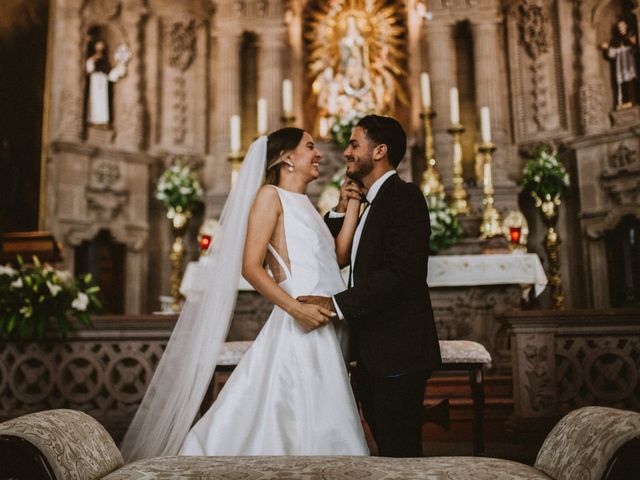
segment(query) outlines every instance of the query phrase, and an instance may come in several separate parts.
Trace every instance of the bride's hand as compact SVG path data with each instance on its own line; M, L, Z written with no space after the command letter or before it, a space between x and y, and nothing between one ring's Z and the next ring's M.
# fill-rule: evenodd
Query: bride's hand
M316 305L297 302L297 304L289 313L305 330L310 331L329 323L331 319L335 314L325 308Z

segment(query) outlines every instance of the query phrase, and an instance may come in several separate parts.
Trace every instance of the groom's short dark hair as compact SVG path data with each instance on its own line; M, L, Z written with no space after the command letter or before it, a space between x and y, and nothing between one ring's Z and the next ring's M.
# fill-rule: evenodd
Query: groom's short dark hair
M397 120L391 117L372 114L364 117L358 122L357 126L361 127L365 132L368 138L373 141L375 145L385 144L387 146L388 158L391 165L396 168L404 157L406 150L406 135L403 128Z

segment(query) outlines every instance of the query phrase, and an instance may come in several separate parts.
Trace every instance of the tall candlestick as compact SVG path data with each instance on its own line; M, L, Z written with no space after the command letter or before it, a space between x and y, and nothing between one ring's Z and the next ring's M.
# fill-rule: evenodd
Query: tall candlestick
M422 104L423 110L429 110L431 106L430 78L428 73L422 72L420 75L421 94Z
M240 152L241 145L240 132L240 115L232 115L230 121L230 148L232 153L236 153Z
M455 87L451 87L450 92L450 117L452 125L456 125L460 124L459 100L458 93L458 89Z
M492 153L496 150L496 146L489 142L482 142L478 147L481 155L483 156L483 190L484 196L483 203L484 207L483 212L483 219L480 226L480 238L485 239L495 237L501 237L503 234L503 227L501 217L494 205L494 192L492 180Z
M469 215L471 211L468 199L468 194L464 188L463 167L463 155L461 141L461 136L465 129L459 122L458 117L458 123L454 123L447 131L453 136L453 189L451 193L451 208L459 215ZM452 122L457 119L452 118Z
M259 136L267 134L267 101L264 97L257 100L257 132Z
M483 143L491 143L491 133L490 112L489 107L483 106L485 107L481 107L481 138Z
M293 110L292 83L290 79L284 79L282 85L282 93L283 111L285 116L292 116Z

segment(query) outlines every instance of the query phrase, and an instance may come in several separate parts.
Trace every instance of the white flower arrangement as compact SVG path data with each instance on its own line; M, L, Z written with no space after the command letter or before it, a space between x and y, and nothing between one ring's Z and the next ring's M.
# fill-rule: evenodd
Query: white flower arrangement
M70 317L74 317L86 325L91 325L90 314L102 307L97 295L99 287L93 285L91 274L82 275L75 278L67 271L58 270L47 264L42 265L37 257L33 257L33 265L27 265L18 257L19 268L15 269L10 266L0 266L0 338L16 337L23 340L43 337L48 328L55 327L60 335L66 336L71 326Z
M174 162L161 176L158 182L155 195L156 198L161 201L167 210L167 217L171 219L178 213L189 215L193 210L197 204L201 202L203 190L195 172L178 157Z
M564 166L560 162L556 151L551 145L545 144L541 144L535 151L532 157L528 159L525 165L521 182L525 190L529 191L536 202L536 206L540 207L545 202L552 202L559 205L561 199L570 185L570 181L569 176Z
M443 195L433 195L427 197L431 228L430 247L430 253L435 254L444 248L452 246L458 243L463 235L463 228L457 216L451 207L447 204Z

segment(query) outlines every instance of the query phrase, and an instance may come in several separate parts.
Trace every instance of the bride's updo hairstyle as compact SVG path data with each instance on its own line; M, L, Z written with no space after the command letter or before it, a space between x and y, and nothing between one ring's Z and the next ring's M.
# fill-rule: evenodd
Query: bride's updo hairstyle
M297 147L302 139L304 133L303 129L292 127L286 127L273 132L268 136L267 147L266 173L265 184L278 185L280 178L280 165L284 162L286 155Z

